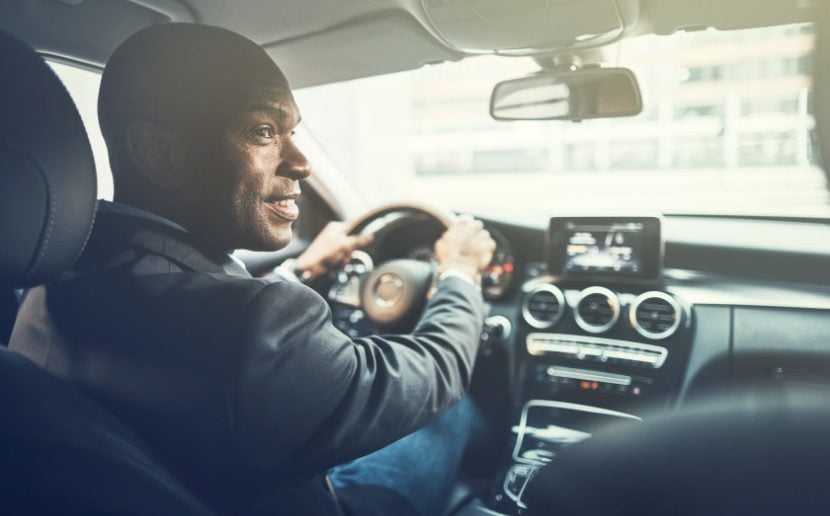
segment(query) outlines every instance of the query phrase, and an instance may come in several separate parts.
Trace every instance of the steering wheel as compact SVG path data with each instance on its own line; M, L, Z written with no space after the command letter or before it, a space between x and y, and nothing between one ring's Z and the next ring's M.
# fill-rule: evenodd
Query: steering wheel
M422 312L435 278L435 269L433 265L412 259L396 259L387 261L374 268L370 260L363 260L363 264L348 263L340 274L340 285L353 305L358 304L369 321L376 327L386 330L400 329L417 321ZM352 222L347 231L351 235L367 232L381 234L386 226L394 220L416 216L433 220L443 228L447 229L456 217L453 213L425 205L411 204L388 204L369 211ZM330 294L330 299L336 300L338 293Z

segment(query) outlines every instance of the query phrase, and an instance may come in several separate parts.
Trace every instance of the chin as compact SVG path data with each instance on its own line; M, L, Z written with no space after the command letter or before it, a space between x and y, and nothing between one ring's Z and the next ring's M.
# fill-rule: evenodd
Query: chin
M255 251L267 252L279 250L290 244L293 236L292 224L288 224L258 223L240 227L237 233L237 238L235 242L234 248Z
M293 232L290 226L286 228L281 228L270 231L267 235L263 235L258 244L257 248L251 250L264 251L275 251L283 248L290 244L293 236Z

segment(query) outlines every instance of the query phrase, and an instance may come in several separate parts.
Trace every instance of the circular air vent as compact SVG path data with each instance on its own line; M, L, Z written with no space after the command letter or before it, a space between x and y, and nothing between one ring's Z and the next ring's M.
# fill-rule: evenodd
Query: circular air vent
M591 333L600 333L612 328L619 318L620 312L620 303L615 293L604 287L595 286L584 289L581 293L575 309L574 316L577 325L585 331Z
M681 322L682 314L680 306L673 297L663 292L651 291L639 295L630 306L629 313L630 323L639 334L647 338L657 340L668 338L675 333Z
M561 290L556 286L549 284L543 284L535 287L527 296L524 302L522 311L525 322L533 328L542 329L548 328L557 323L562 316L566 307L564 295Z

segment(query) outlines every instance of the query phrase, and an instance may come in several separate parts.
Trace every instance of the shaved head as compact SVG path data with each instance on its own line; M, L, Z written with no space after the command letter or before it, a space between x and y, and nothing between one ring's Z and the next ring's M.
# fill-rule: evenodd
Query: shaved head
M121 44L111 56L102 75L98 106L99 122L111 156L114 174L129 173L130 165L124 162L125 133L131 123L148 122L176 130L209 126L232 114L236 107L232 104L242 90L260 81L282 86L288 91L287 80L268 54L254 42L236 33L217 27L195 24L176 23L151 26L134 34Z
M116 49L103 72L98 102L99 119L110 157L116 200L147 209L184 225L189 231L222 248L276 249L287 244L296 212L293 202L299 191L298 181L309 175L307 161L291 138L300 117L286 78L263 48L243 36L221 28L197 24L172 23L153 26L135 33Z

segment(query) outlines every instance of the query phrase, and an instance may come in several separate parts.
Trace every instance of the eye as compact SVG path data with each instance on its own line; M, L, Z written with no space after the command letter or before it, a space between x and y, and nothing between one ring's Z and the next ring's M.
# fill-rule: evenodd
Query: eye
M252 135L259 139L264 140L270 140L274 138L276 134L274 129L269 125L262 125L255 127L252 131Z

